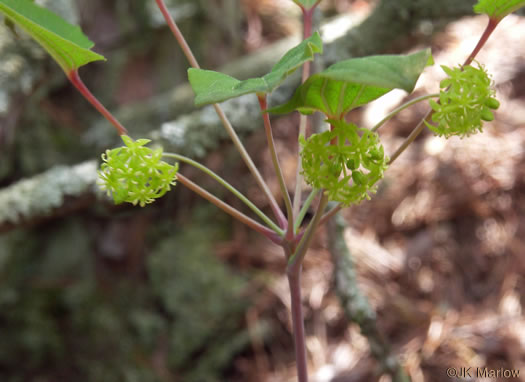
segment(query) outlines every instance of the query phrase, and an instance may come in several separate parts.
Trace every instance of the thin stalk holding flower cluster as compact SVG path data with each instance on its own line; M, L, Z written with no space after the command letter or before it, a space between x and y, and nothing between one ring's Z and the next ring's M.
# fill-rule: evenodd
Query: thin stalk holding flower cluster
M296 220L294 224L294 232L298 233L297 232L302 223L307 212L311 204L316 196L318 195L319 191L318 189L313 189L308 197L304 203L296 218Z
M267 197L273 212L280 225L285 227L286 219L277 202L245 148L234 129L221 108L218 104L213 104L214 107L224 127L256 181ZM177 26L177 24L171 16L163 0L155 0L169 27L190 64L193 68L199 68L199 65L184 37Z
M282 236L284 235L284 231L280 228L265 214L257 207L245 196L229 183L217 174L211 170L207 167L185 156L179 154L173 153L163 153L163 156L175 159L188 164L204 172L226 188L236 196L246 205L269 226L273 230L277 233Z
M384 124L389 120L402 111L411 106L417 103L428 99L435 98L439 97L439 93L433 93L435 94L430 94L418 97L411 100L400 106L389 113L379 122L370 130L374 132L376 131Z
M86 100L92 104L102 116L104 116L117 130L120 135L127 135L128 133L125 127L105 108L102 104L90 91L85 85L79 75L78 70L73 70L68 74L68 78L70 81Z
M303 260L307 250L309 247L314 234L320 222L321 218L328 203L328 196L324 192L324 190L321 190L322 194L319 204L313 218L306 229L304 234L301 239L294 254L289 258L287 267L288 271L290 271L295 268L299 267Z
M225 212L251 228L260 233L274 242L278 243L282 240L277 233L255 221L215 196L193 182L180 173L177 173L177 180L189 189L221 209Z
M292 205L284 177L277 154L269 115L266 111L267 107L267 98L266 94L258 95L258 99L262 113L264 125L268 146L270 153L276 176L277 176L280 188L284 201L287 213L287 225L286 236L288 240L292 240L294 232L293 233L294 215L292 209Z
M298 160L296 174L295 190L293 204L293 215L298 216L301 207L302 197L302 190L304 178L302 174L302 164L301 160ZM305 10L302 6L301 8L303 12L303 40L308 38L312 35L313 23L313 16L316 7L314 6L309 10ZM308 123L308 116L300 114L299 136L306 136L306 134ZM309 77L311 73L311 62L307 61L303 66L302 75L302 83L304 83ZM298 153L298 157L301 157L302 148L299 144Z

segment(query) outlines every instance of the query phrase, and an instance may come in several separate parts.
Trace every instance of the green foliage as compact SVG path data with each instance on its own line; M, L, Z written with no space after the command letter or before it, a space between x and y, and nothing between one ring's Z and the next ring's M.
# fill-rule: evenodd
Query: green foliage
M94 44L83 34L78 26L73 26L52 12L35 4L31 1L27 0L0 0L0 13L2 13L10 20L24 30L44 48L57 62L67 74L90 62L100 60L104 60L104 57L90 50Z
M312 76L297 89L292 99L285 104L269 110L270 112L279 114L291 112L297 110L305 114L309 114L315 111L321 111L330 118L339 119L352 109L372 101L396 88L402 89L408 92L412 91L420 75L431 59L430 49L426 49L410 55L386 55L372 56L352 59L336 63L325 70Z
M449 137L455 135L463 137L482 131L483 121L490 121L495 118L491 110L499 108L499 102L494 98L495 94L490 77L484 68L480 64L477 68L470 66L452 68L441 66L449 78L441 80L439 102L432 100L428 101L433 110L432 119L438 125L425 122L429 129L440 136Z
M490 17L498 20L502 19L509 14L517 10L525 5L525 0L479 0L477 4L474 7L474 12L482 14L486 14Z
M143 139L133 141L129 136L122 135L125 146L106 151L102 156L103 161L99 175L99 184L103 190L107 191L109 196L112 196L116 204L126 202L138 204L142 207L158 198L162 197L175 183L178 164L171 165L161 160L162 156L162 148L154 150L144 146L151 140Z
M307 182L313 187L319 189L324 189L330 200L341 202L345 205L357 203L366 198L370 198L368 193L375 192L377 181L381 179L387 167L388 158L385 156L383 147L380 143L378 135L368 129L360 128L353 124L335 120L329 120L333 130L313 135L306 140L301 136L303 173Z
M293 0L295 3L306 10L309 10L317 5L321 0Z
M212 71L192 68L188 69L188 77L191 85L196 95L195 102L196 106L220 102L246 94L257 93L270 93L278 87L286 78L307 61L311 61L316 53L322 53L323 48L321 39L319 34L316 31L311 37L303 41L298 45L287 52L272 69L271 72L261 77L240 81L225 74Z

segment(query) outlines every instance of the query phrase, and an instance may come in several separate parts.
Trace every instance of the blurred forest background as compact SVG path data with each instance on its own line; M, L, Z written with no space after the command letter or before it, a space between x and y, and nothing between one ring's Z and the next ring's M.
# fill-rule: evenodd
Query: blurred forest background
M116 206L95 189L96 166L101 152L118 144L116 133L71 86L56 64L24 34L0 25L0 382L137 382L294 381L295 372L284 258L278 248L181 187L149 207ZM494 75L501 108L482 134L466 139L437 139L426 131L392 167L374 199L345 210L342 217L321 232L306 259L303 282L309 364L313 382L396 381L397 364L402 364L413 382L450 381L446 367L483 367L521 370L521 379L486 379L492 381L525 380L525 321L523 314L525 283L525 60L525 19L512 15L503 22L479 58ZM187 63L151 0L36 0L81 27L108 61L89 65L80 71L88 86L118 116L134 138L145 137L205 162L265 208L269 209L209 107L196 111L186 81ZM364 54L400 53L431 45L437 64L456 65L464 61L485 27L486 17L472 15L473 0L415 1L323 0L316 20L323 28L326 53L317 65ZM301 31L300 14L290 0L170 0L169 5L202 66L245 78L264 74L288 48L297 43ZM254 97L244 97L223 105L273 189L277 192ZM298 115L274 119L274 133L291 192L294 180ZM380 132L388 153L394 151L427 110L422 104L399 115ZM402 92L394 92L350 116L357 124L369 127L406 98ZM413 97L436 91L443 74L437 65L422 77ZM196 171L184 168L188 176L240 208L238 201ZM294 77L272 97L274 103L288 98L299 78Z

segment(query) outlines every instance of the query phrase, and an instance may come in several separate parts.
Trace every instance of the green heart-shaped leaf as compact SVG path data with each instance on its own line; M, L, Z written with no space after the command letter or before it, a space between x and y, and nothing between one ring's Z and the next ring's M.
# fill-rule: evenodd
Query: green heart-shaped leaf
M104 57L90 50L94 45L82 32L80 27L71 25L57 15L46 9L36 5L32 2L28 0L0 0L0 13L2 13L10 20L25 31L43 47L57 62L68 75L73 71L90 62L105 59Z
M474 7L474 12L482 14L486 14L490 17L498 20L502 19L509 14L517 10L525 5L525 0L479 0L477 4Z
M410 55L388 55L372 56L347 60L334 64L324 71L312 76L297 89L292 99L285 104L269 110L273 113L282 114L297 110L306 115L319 110L331 118L338 119L352 109L376 99L395 88L402 89L408 92L412 91L420 75L431 59L430 49L426 49Z
M315 53L322 53L322 42L319 34L316 31L311 37L303 41L298 45L287 52L272 69L271 72L262 77L241 81L222 73L206 70L191 68L188 71L188 77L191 85L196 95L195 104L199 106L207 104L220 102L243 95L253 93L269 93L276 89L284 80L288 76L304 63L313 60Z
M317 5L320 1L321 0L293 0L294 2L306 10L308 10Z

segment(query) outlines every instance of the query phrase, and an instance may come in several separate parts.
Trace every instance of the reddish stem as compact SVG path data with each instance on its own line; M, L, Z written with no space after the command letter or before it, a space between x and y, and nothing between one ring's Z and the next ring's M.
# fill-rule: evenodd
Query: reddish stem
M287 273L291 297L291 308L295 349L295 353L298 382L308 382L308 376L304 320L302 309L301 288L301 282L302 262L309 244L309 240L302 241L304 234L312 236L320 216L317 216L317 223L315 216L307 233L302 232L296 236L293 245L295 251L286 253L289 262L287 268ZM316 7L320 1L319 0L308 10L299 4L303 12L303 38L305 39L310 37L312 33L313 15ZM296 193L294 197L294 206L298 211L300 204L303 178L301 175L301 167L299 163L296 179ZM306 81L310 74L310 67L311 63L308 62L303 65L302 82ZM301 117L304 121L300 130L300 134L305 134L307 120L306 117ZM320 209L324 209L324 203L321 203Z
M261 188L268 198L272 210L281 226L286 222L286 218L280 209L268 186L262 177L246 150L225 114L218 104L213 104L214 107L219 118L247 166ZM171 16L163 0L155 0L173 34L186 57L193 68L199 68L199 65L184 37L177 26L174 20Z
M302 163L300 159L302 149L299 145L299 158L297 166L295 191L293 203L293 215L297 216L301 207L302 198L302 187L304 179L302 175ZM306 10L301 4L300 7L303 13L303 39L309 38L312 34L314 6L310 10ZM306 132L308 123L308 117L301 114L300 118L299 135L306 136ZM308 61L303 64L302 73L302 84L306 81L310 75L311 71L311 62Z
M84 97L88 101L115 127L120 135L128 135L127 130L120 123L98 100L90 91L85 85L78 74L78 70L73 70L68 74L68 78L75 87Z
M307 10L302 7L303 15L303 39L306 39L310 37L312 33L313 17L313 16L316 6L313 6L313 7Z
M199 68L199 65L186 41L179 29L174 20L171 16L163 0L156 0L157 5L164 17L169 27L190 64L194 68Z
M335 137L330 141L330 145L337 145L338 139L339 138ZM330 131L333 131L335 128L336 127L332 124L330 124Z
M264 94L258 94L258 99L262 113L267 141L271 156L275 172L279 182L281 193L285 203L288 219L284 221L280 221L281 228L286 229L286 240L293 240L293 225L294 219L291 200L286 185L284 177L277 154L270 121L269 115L266 111L267 107L267 96Z
M464 66L471 64L474 59L481 49L485 44L490 36L497 26L501 20L500 19L496 19L490 18L487 26L483 34L478 42L476 46L463 65Z

